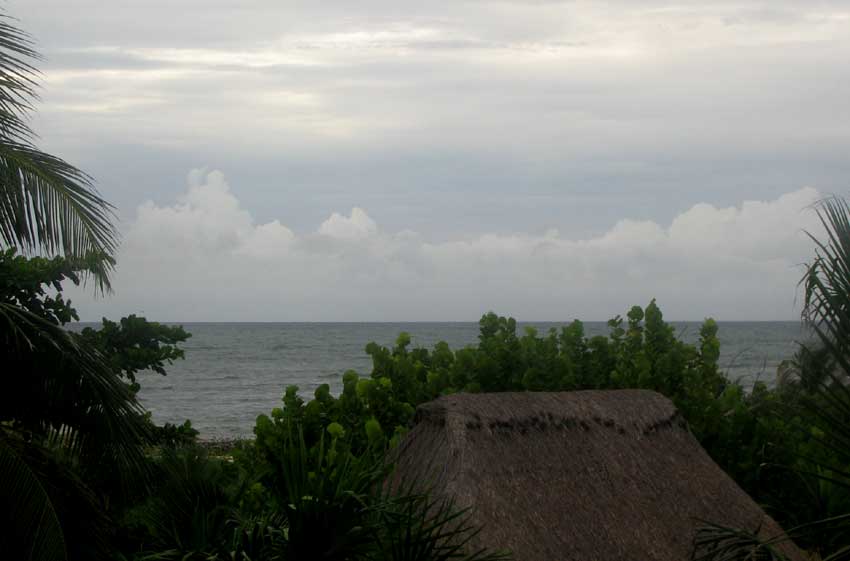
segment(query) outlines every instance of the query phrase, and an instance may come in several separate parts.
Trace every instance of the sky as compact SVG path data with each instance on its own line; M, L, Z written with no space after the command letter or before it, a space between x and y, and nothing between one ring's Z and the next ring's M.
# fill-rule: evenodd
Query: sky
M801 267L814 253L805 231L820 232L812 204L823 196L846 193L850 168L850 8L846 1L443 1L288 2L277 0L5 0L3 5L35 39L44 56L41 101L32 122L42 147L94 175L100 193L114 204L122 241L112 295L98 297L90 287L69 290L83 320L138 313L159 321L473 321L489 310L527 320L603 320L655 298L669 319L792 320L799 317Z

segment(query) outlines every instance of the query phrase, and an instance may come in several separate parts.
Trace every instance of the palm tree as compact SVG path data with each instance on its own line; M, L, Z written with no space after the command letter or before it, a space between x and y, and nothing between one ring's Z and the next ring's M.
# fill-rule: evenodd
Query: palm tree
M34 50L30 35L16 27L12 18L0 12L0 239L3 244L29 253L44 252L63 255L72 259L89 260L100 288L108 288L108 275L114 264L112 257L117 246L117 235L112 223L112 207L98 195L89 176L63 160L40 150L34 145L35 135L27 120L38 97L37 93L39 72L32 64L42 57Z
M41 151L34 144L35 136L27 121L37 97L39 71L32 64L40 58L30 37L0 11L0 359L3 388L0 392L0 543L0 559L58 560L107 556L108 517L103 494L98 492L104 478L127 484L144 468L142 446L148 439L142 411L125 384L115 376L104 357L82 339L61 326L77 316L69 303L61 298L61 281L80 282L80 274L94 278L100 291L107 291L117 243L112 207L96 193L90 177L61 159ZM53 256L28 259L16 253ZM80 548L81 534L91 539ZM59 295L50 294L44 287L53 287Z
M847 492L850 487L850 204L845 198L832 197L818 202L816 210L825 234L823 238L807 233L815 244L815 257L807 266L801 284L804 289L803 321L816 335L818 347L802 349L801 356L815 359L815 367L799 369L800 381L805 388L800 403L786 411L790 419L799 414L805 421L808 436L817 446L818 454L801 458L807 467L794 469L801 475L840 491ZM708 524L695 543L706 551L693 557L702 561L717 561L721 559L752 559L785 560L778 548L788 536L776 536L766 540L741 530ZM850 558L848 535L850 531L850 512L840 512L789 530L791 535L817 531L834 545L819 553L824 561L836 561Z

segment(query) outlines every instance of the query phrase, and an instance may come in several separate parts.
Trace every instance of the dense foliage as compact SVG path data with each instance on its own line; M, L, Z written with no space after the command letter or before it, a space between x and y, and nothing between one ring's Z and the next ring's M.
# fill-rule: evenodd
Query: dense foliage
M403 332L391 349L371 342L365 350L373 359L373 370L368 378L350 370L342 376L342 391L338 397L333 396L327 384L320 386L309 403L300 397L296 386L286 387L282 407L272 411L271 417L259 416L255 430L258 446L274 447L276 441L294 421L303 426L308 443L316 443L328 429L348 435L353 448L358 451L398 437L410 426L416 406L439 396L461 391L562 391L593 388L647 387L664 391L675 398L697 423L706 424L709 414L705 412L716 406L714 398L724 392L725 380L718 374L716 326L711 319L705 323L700 347L706 349L705 353L676 339L654 302L646 309L653 322L643 323L644 311L638 307L631 309L626 329L620 317L610 321L611 337L586 338L580 321L541 336L532 328L520 337L514 320L488 313L481 319L479 344L454 351L443 341L430 350L423 348L410 349L411 336ZM688 399L695 393L698 400Z
M13 484L7 491L6 500L19 506L3 511L0 516L11 521L4 529L19 527L23 520L47 517L55 522L49 539L34 529L0 533L0 549L28 558L17 547L27 548L28 536L36 543L57 543L49 557L98 559L111 557L114 520L137 497L144 493L150 467L145 448L157 444L172 444L191 440L196 433L190 425L157 427L136 401L133 375L138 371L158 368L183 354L175 345L189 336L182 329L164 326L135 317L126 318L117 324L105 320L101 330L88 328L81 334L64 329L65 324L79 319L75 309L62 293L63 283L79 283L88 263L66 258L25 258L12 249L0 252L0 307L5 321L0 328L5 343L0 349L0 360L8 373L5 391L0 393L0 462L4 467L3 476L36 494L25 500L15 496Z
M631 308L626 326L619 317L610 321L611 336L587 338L579 321L541 336L533 328L518 336L516 321L489 313L481 318L479 344L454 351L445 343L438 343L432 350L410 347L411 337L405 333L400 334L393 349L371 343L365 347L373 362L372 376L362 377L352 370L343 374L341 395L332 396L328 385L319 386L312 401L306 402L300 397L296 386L287 387L283 399L283 407L273 411L270 417L260 416L255 430L259 446L272 446L292 422L302 424L309 443L315 443L329 427L347 434L354 449L358 451L382 441L397 439L411 424L416 406L439 396L460 391L563 391L593 388L639 387L659 390L672 397L686 413L697 430L707 430L717 406L715 397L723 393L726 383L717 370L718 344L715 323L709 319L702 328L699 348L680 342L663 320L659 308L653 302L645 309Z

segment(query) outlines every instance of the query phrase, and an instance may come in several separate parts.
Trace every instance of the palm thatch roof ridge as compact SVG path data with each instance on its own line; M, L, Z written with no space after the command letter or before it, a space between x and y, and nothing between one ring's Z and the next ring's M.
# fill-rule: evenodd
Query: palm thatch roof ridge
M442 397L418 407L415 426L399 444L395 481L427 481L433 492L454 499L458 506L470 508L471 522L483 528L470 546L511 549L517 561L550 561L633 560L682 561L690 558L694 535L702 520L760 532L764 536L780 535L782 530L703 450L672 403L659 393L643 390L591 391L551 393L544 392L457 394ZM792 559L803 559L792 543L784 551Z

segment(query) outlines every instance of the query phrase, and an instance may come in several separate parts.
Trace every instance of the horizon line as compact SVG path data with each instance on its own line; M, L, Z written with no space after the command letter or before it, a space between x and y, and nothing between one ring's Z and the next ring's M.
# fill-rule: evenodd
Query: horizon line
M353 325L364 324L460 324L479 323L479 320L188 320L155 320L140 314L131 314L162 324L349 324ZM714 318L692 319L670 319L664 318L665 323L702 323L708 319L713 319L718 323L788 323L797 322L803 325L802 319L739 319L727 320ZM557 320L522 320L514 318L518 324L572 323L577 320L583 323L607 323L611 318L605 320L595 319L582 319L578 318ZM96 320L90 319L68 322L68 324L99 323L108 317ZM623 317L624 323L627 323L627 318Z

